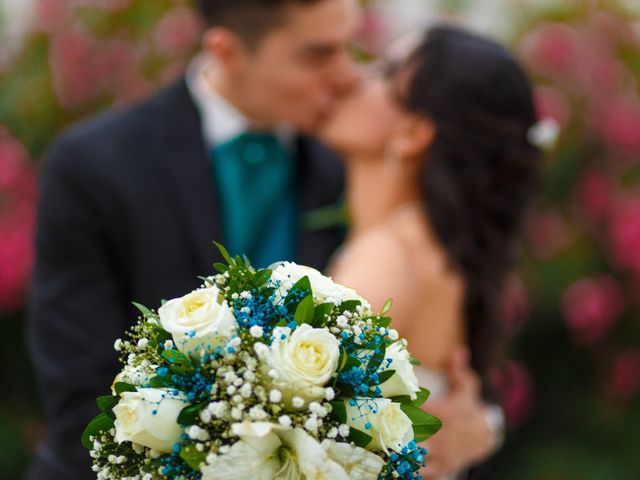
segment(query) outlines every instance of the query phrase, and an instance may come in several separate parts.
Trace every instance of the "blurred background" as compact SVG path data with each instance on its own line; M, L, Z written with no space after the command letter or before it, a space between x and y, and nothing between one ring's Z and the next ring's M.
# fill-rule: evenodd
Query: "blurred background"
M498 479L574 480L640 479L639 437L640 412L640 0L382 0L370 2L359 49L374 55L403 33L442 20L457 22L508 43L523 61L536 84L538 110L547 127L541 135L548 143L543 190L525 233L524 262L503 293L504 327L509 339L508 360L493 371L491 381L498 391L509 422L508 443L497 459ZM75 122L108 107L137 101L177 77L196 48L201 25L188 0L0 0L0 333L0 479L20 479L33 447L44 430L24 341L24 302L28 295L38 171L48 144L59 132Z

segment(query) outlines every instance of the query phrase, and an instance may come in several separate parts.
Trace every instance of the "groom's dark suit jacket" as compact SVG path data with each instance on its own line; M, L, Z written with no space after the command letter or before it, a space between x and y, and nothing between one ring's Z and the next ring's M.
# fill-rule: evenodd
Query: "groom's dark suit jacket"
M46 439L38 451L28 474L28 480L79 480L93 478L88 452L80 445L81 431L97 411L94 398L107 393L118 368L113 343L136 318L131 300L156 308L161 300L183 295L200 284L196 276L211 273L212 262L220 260L212 241L224 241L218 198L197 110L183 80L143 103L120 112L111 112L77 126L59 139L50 151L42 173L36 250L37 254L28 322L30 350L42 391L44 410L48 421ZM336 158L314 141L300 137L298 144L296 181L300 213L338 202L343 190L342 168ZM297 261L322 269L342 238L338 228L311 232L300 230L297 239Z

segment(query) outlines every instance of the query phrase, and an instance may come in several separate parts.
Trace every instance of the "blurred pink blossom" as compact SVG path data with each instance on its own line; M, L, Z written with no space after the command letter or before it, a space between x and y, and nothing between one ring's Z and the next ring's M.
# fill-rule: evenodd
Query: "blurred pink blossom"
M533 254L538 258L544 260L549 260L569 245L572 239L572 235L566 222L561 213L556 210L547 210L536 214L529 220L525 228L526 237Z
M640 154L640 98L634 94L603 102L595 115L595 125L602 137L603 141L611 147L619 152L630 156L634 156Z
M579 54L579 46L581 42L579 33L574 27L560 23L546 23L526 35L521 42L521 48L525 57L531 64L534 69L540 73L560 77L564 76L571 72L574 66L574 62Z
M154 33L155 44L159 52L168 56L179 56L186 53L195 46L200 36L202 28L200 17L194 11L194 10L184 6L178 6L168 12L157 22Z
M614 361L608 382L608 392L615 400L622 401L628 401L640 391L640 349L636 348L619 354Z
M77 5L98 7L110 11L119 11L129 6L132 0L70 0L73 4Z
M535 404L535 388L530 374L525 366L515 361L511 361L502 368L495 368L490 372L489 379L491 385L497 393L499 402L504 410L507 423L510 428L516 428L523 425L530 417L533 411Z
M560 127L565 126L569 120L570 112L570 108L565 96L559 89L549 86L538 86L535 91L535 99L538 118L541 119L550 118L556 121Z
M527 293L521 278L517 277L513 277L507 283L502 293L501 301L500 305L501 313L500 317L502 321L503 329L504 334L509 338L513 338L518 335L526 323L530 307Z
M620 67L617 59L612 51L608 51L598 46L593 42L586 40L582 43L582 47L578 56L574 59L573 78L578 85L581 85L583 91L587 93L590 97L608 97L610 93L616 91L621 81Z
M618 266L640 275L640 198L629 198L618 202L613 209L609 229L610 242L611 253L614 261Z
M592 168L583 173L578 182L575 192L576 200L581 211L589 224L593 225L597 225L604 221L607 217L611 208L613 190L613 186L606 173L598 169Z
M11 311L21 306L28 284L33 257L32 238L34 230L36 191L36 181L35 174L25 149L0 126L0 311Z
M68 0L37 0L36 8L37 14L37 27L44 32L51 33L60 29L70 21L72 17Z
M96 80L91 68L91 63L94 59L93 39L84 31L78 28L58 32L52 37L49 55L49 61L53 76L54 89L58 99L63 106L67 108L77 107L97 96L100 92L96 85Z
M591 345L600 341L612 330L618 317L623 311L623 296L617 281L610 276L604 275L599 277L580 280L569 287L562 297L562 310L573 341L578 344Z

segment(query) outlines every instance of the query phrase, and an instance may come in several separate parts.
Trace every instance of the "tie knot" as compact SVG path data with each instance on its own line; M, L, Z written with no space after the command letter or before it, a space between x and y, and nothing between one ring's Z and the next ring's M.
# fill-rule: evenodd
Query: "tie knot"
M271 133L253 132L247 132L238 137L241 158L248 164L253 165L258 165L270 160L275 160L279 157L277 153L280 147L279 141L277 137Z

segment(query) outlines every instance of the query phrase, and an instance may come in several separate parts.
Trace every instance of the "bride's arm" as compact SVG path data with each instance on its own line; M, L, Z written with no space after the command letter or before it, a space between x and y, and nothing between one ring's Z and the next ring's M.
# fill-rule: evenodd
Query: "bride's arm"
M417 252L409 252L395 237L384 232L376 232L348 241L341 254L330 267L329 274L338 282L353 288L370 301L373 311L379 311L390 297L394 300L390 314L393 318L393 325L401 335L409 340L413 354L428 367L439 368L445 364L453 348L463 342L462 327L462 307L463 295L462 286L450 275L439 275L435 269L432 273L421 271L417 265Z

